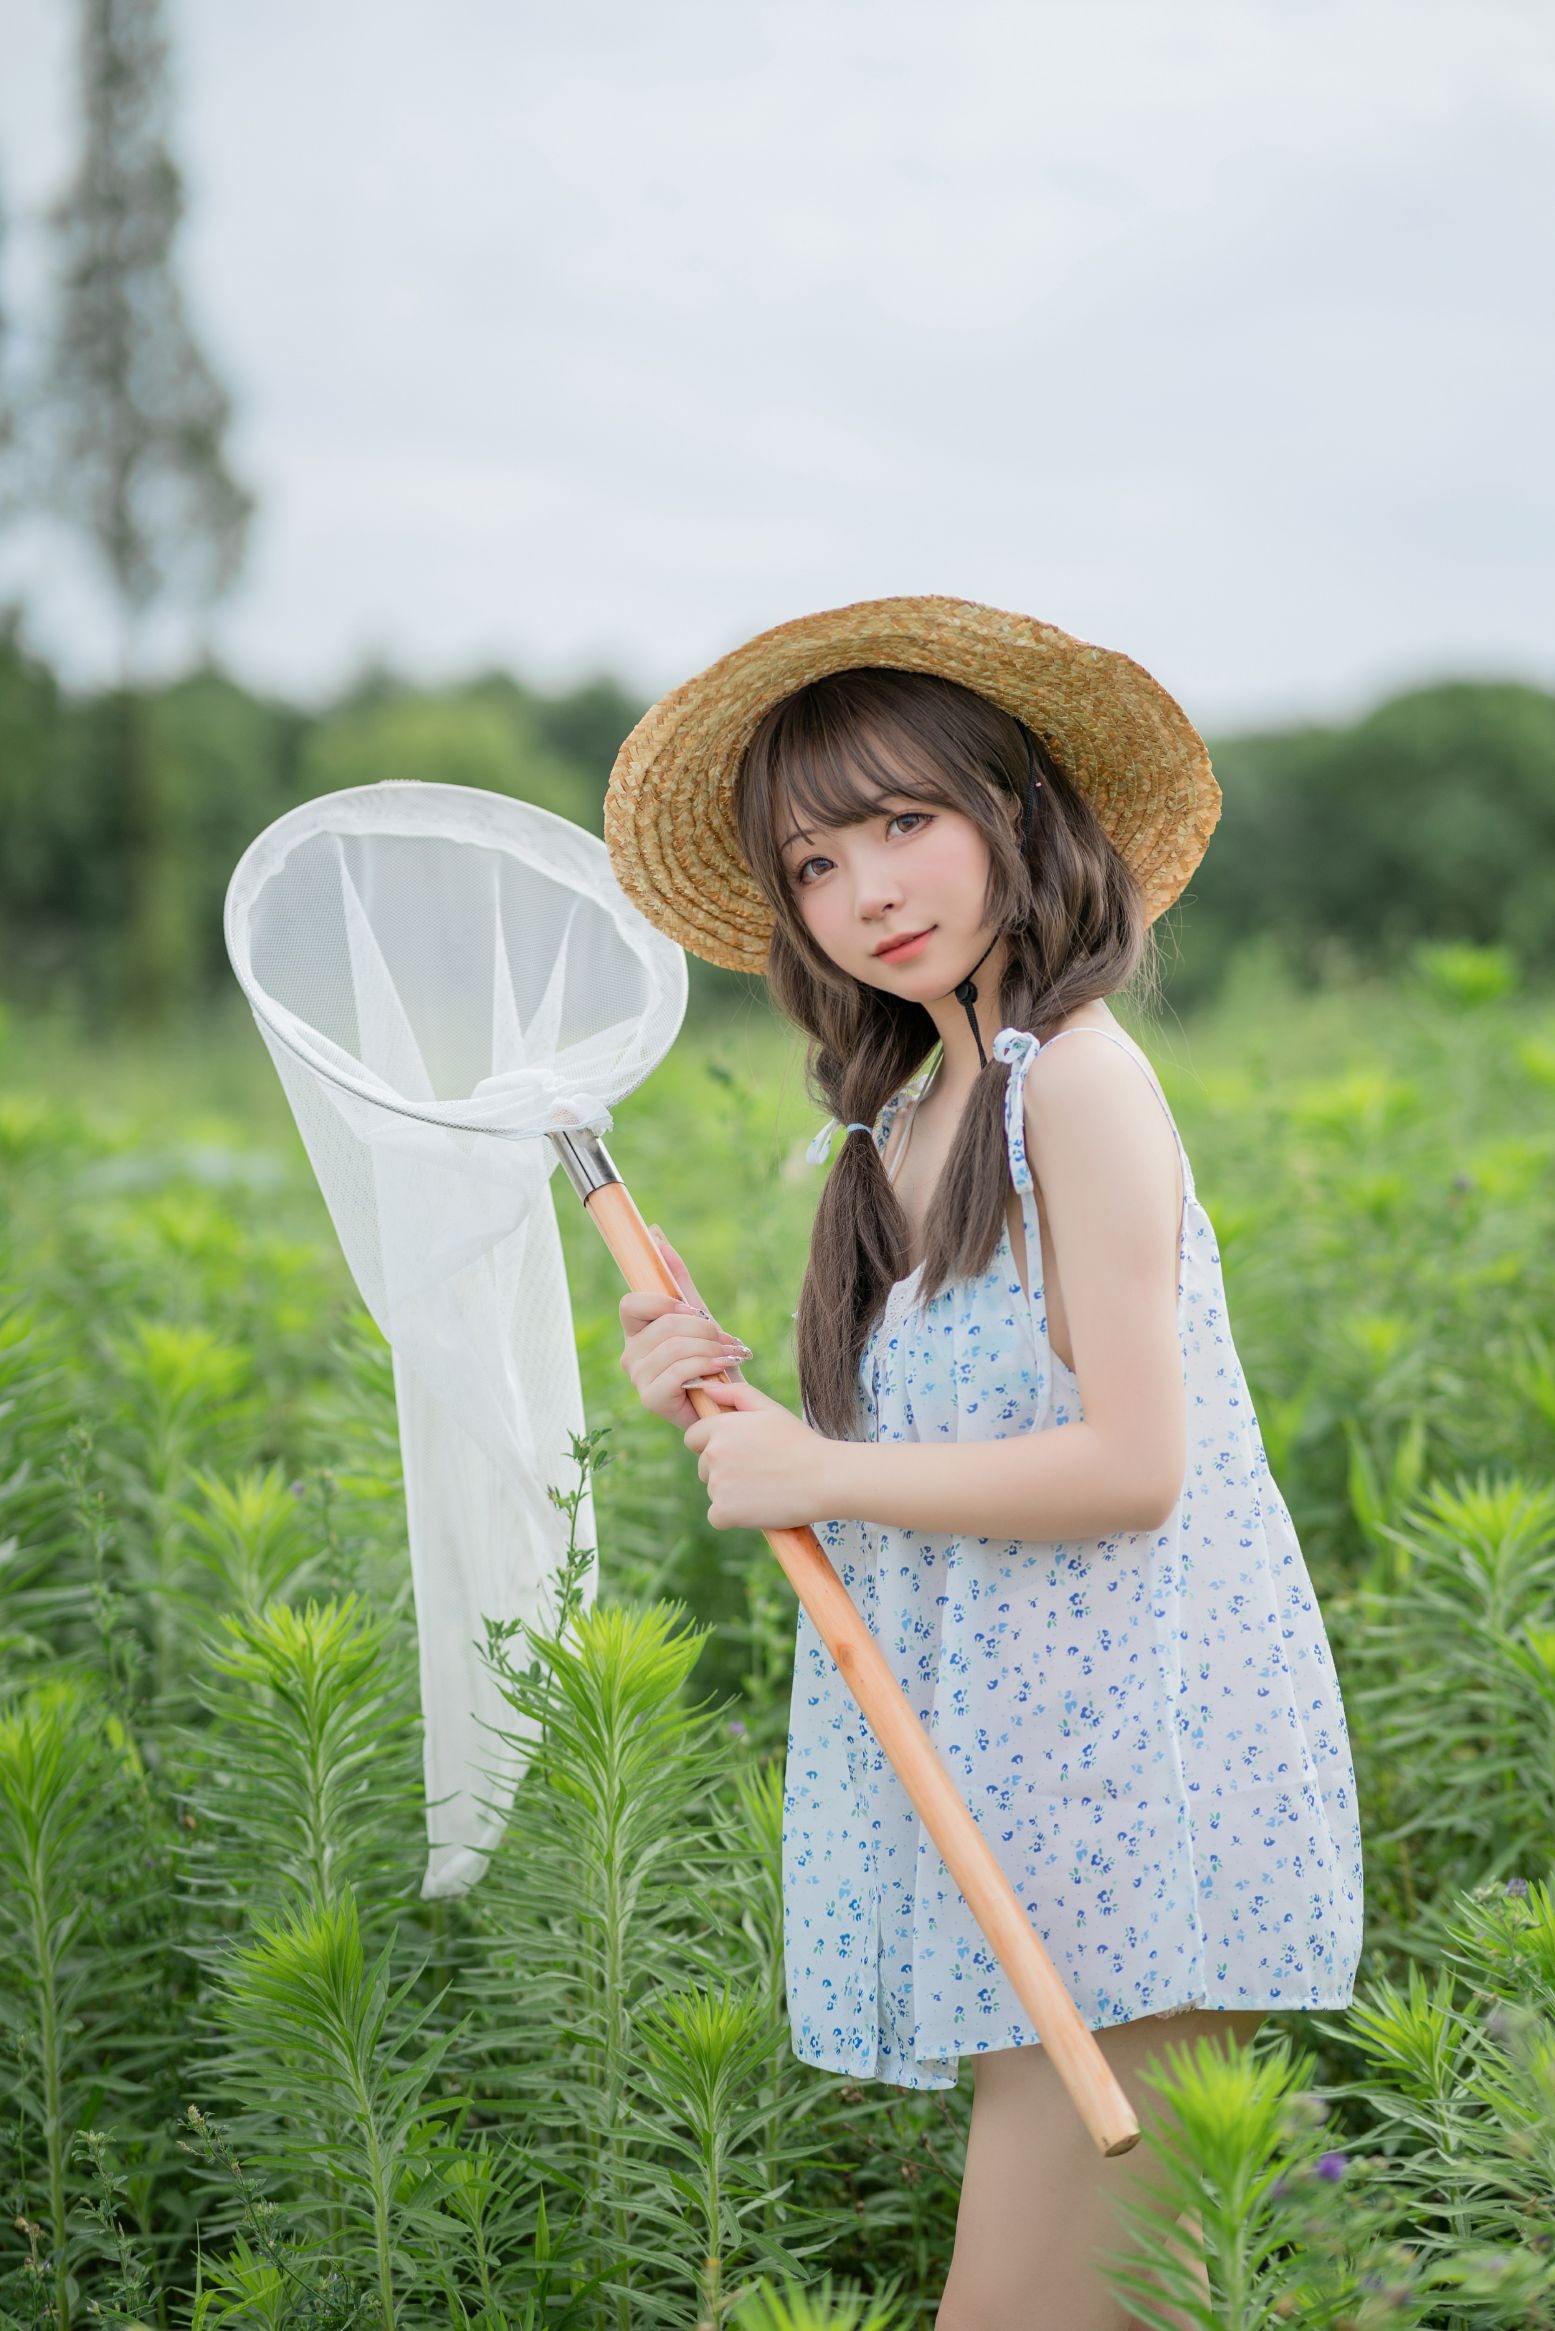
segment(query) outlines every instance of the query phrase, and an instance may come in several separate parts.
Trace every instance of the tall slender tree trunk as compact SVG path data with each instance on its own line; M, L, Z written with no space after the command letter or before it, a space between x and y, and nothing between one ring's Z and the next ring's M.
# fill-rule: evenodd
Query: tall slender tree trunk
M118 684L113 705L111 779L119 796L121 829L124 839L124 892L120 957L120 1005L126 1017L144 1024L156 1020L168 1002L164 935L158 908L159 875L166 842L164 810L148 728L146 699L137 683L138 637L132 617L121 625Z

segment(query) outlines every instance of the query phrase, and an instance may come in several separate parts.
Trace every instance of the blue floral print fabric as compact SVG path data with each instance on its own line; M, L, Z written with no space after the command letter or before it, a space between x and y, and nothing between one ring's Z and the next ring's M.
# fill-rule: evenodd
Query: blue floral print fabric
M836 1519L816 1532L942 1757L1090 2029L1190 2008L1334 2009L1349 2003L1362 1940L1363 1868L1354 1774L1338 1678L1296 1532L1270 1471L1229 1324L1217 1242L1166 1100L1136 1047L1103 1029L1069 1029L1120 1044L1148 1078L1178 1142L1184 1183L1178 1311L1189 1420L1185 1486L1165 1526L1078 1543L997 1542ZM787 1987L794 2052L820 2068L919 2089L955 2086L961 2055L1041 2043L806 1612L799 1610L784 1800L783 1877ZM963 1443L1055 1428L1083 1416L1077 1376L1048 1346L1037 1205L1024 1142L1024 1086L1041 1047L1033 1034L1006 1028L993 1049L1009 1066L1005 1122L1011 1180L1019 1196L1030 1292L1024 1291L1007 1228L987 1271L916 1300L921 1268L892 1288L859 1364L860 1428L873 1440ZM922 1092L909 1086L886 1106L874 1132L883 1153L896 1115Z

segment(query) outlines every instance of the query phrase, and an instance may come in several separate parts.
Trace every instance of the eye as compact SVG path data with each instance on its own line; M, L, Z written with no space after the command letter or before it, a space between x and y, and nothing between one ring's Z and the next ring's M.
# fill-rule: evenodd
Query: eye
M921 825L933 825L933 812L926 809L899 809L886 818L886 832L890 832L894 825L900 825L903 817L912 822L915 831ZM803 880L808 867L830 867L831 858L803 858L793 871L793 882L796 888L810 888Z

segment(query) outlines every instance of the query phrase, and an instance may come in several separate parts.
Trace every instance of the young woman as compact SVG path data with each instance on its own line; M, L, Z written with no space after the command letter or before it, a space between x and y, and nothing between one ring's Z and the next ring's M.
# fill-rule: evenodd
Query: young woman
M788 1993L795 2052L816 2066L911 2087L953 2086L967 2056L975 2085L964 2184L938 2331L1116 2331L1130 2321L1100 2263L1127 2238L1119 2207L1150 2174L1154 2102L1137 2077L1166 2042L1256 2029L1264 2013L1348 2004L1360 1951L1363 1864L1340 1686L1294 1528L1270 1471L1228 1323L1217 1243L1159 1082L1107 999L1149 982L1153 919L1178 895L1207 846L1221 798L1202 744L1173 700L1136 664L1022 617L956 600L914 598L835 609L761 635L655 706L621 750L606 806L606 836L622 884L654 921L710 960L765 969L776 1002L811 1038L811 1073L842 1142L818 1206L795 1328L804 1417L749 1385L676 1254L666 1249L683 1296L623 1299L624 1364L643 1403L685 1432L719 1528L813 1523L1139 2114L1145 2140L1129 2155L1102 2160L808 1616L799 1615L785 1799L784 1886ZM704 1381L721 1413L697 1420L685 1393Z

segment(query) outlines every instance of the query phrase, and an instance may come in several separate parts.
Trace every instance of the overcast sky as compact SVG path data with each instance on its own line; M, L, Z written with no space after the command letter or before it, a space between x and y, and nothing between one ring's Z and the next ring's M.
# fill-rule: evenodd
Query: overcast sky
M216 650L243 679L316 702L377 655L431 681L497 661L548 687L606 668L651 697L769 623L864 596L938 590L1020 609L1136 657L1209 729L1357 712L1391 689L1443 675L1515 675L1555 685L1555 12L1546 0L670 0L265 0L174 4L178 157L190 197L180 262L197 328L239 410L230 458L261 500L249 569L215 624ZM5 288L25 359L42 318L42 208L70 167L71 0L0 0L0 190L12 222ZM26 596L33 640L77 683L107 676L114 632L85 555L37 527L0 543L0 595ZM155 668L178 668L192 636L175 622L156 635Z

